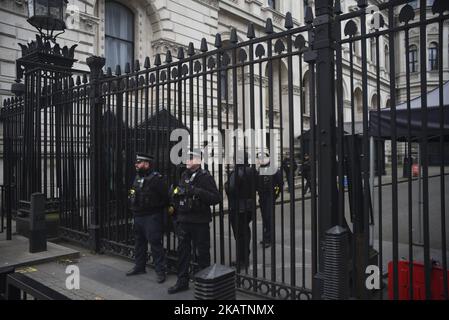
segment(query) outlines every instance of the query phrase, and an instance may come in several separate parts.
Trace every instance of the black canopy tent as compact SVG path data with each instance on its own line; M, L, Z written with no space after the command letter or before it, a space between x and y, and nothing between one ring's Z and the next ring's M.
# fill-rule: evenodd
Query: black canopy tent
M439 141L442 134L445 141L449 141L449 81L443 85L443 107L444 115L443 120L444 124L442 133L440 122L441 118L441 111L439 95L440 93L440 87L438 87L427 94L427 115L428 119L427 124L427 141ZM409 129L411 140L417 142L422 138L423 122L422 122L424 110L421 106L421 96L410 101L410 111L406 102L396 106L396 120L395 124L397 135L397 141L408 141ZM391 139L392 127L392 111L390 108L379 111L375 110L370 111L369 118L369 134L373 137L387 140Z

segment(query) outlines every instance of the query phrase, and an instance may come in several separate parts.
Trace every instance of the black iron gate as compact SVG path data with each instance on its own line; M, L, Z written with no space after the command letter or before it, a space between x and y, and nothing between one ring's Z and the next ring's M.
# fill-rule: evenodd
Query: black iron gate
M355 163L360 154L361 181L363 185L357 215L354 219L354 270L362 273L373 261L371 254L374 247L377 251L380 274L389 273L389 297L393 299L448 299L447 254L446 184L445 153L449 120L444 98L448 93L444 83L449 77L443 73L443 56L447 54L447 49L443 49L443 26L447 21L448 6L446 1L391 1L375 6L369 5L367 1L358 1L359 10L343 14L339 7L335 8L337 26L336 51L337 66L336 71L337 117L339 129L337 133L338 159L343 158L345 149L356 149L356 139L344 140L344 102L343 74L349 71L349 85L353 94L356 82L361 83L361 95L350 94L351 128L348 135L355 135L357 100L361 98L362 113L361 150L349 154L349 162ZM370 161L370 154L383 154L382 144L374 145L376 141L390 141L391 161L387 180L391 179L391 183L385 184L382 174L377 175L376 184L374 171L383 172L382 163ZM439 44L436 66L428 66L427 61L432 59L428 50L427 31L435 27L439 30L437 40ZM428 144L438 144L438 165L430 175ZM412 105L411 80L420 82L420 105ZM422 170L417 180L412 176L414 148L420 150L417 154ZM366 297L364 274L354 284L354 290L361 296ZM339 190L343 190L345 163L338 161ZM389 110L383 110L380 97L384 89L390 98ZM341 191L337 200L340 214L345 212L345 195ZM427 93L436 89L439 93L438 102L431 102ZM401 77L405 94L405 98L399 98L398 89ZM436 83L431 87L430 80L434 75L428 70L434 70L438 75ZM418 48L420 57L419 65L411 51ZM421 289L416 279L423 274L424 284ZM350 199L350 207L357 207L357 198ZM344 53L346 49L349 55L344 71ZM437 281L431 279L436 273L440 274ZM377 98L369 102L372 91ZM399 169L404 166L404 180ZM431 203L439 203L430 210ZM381 51L385 58L382 64ZM350 166L349 171L354 170L355 166ZM387 114L387 121L381 120ZM358 263L364 268L356 268ZM406 275L406 280L399 278ZM435 289L440 284L441 290ZM433 265L436 260L439 266Z
M365 287L367 266L378 266L381 278L391 260L393 298L399 298L399 251L406 247L409 262L424 260L426 299L432 298L432 258L441 261L444 296L447 300L447 254L444 150L448 134L443 87L443 46L439 46L439 76L440 100L437 108L441 121L439 127L428 134L426 64L421 65L422 123L419 137L411 135L412 113L409 102L408 135L397 136L395 47L398 43L397 35L405 35L406 84L410 81L409 30L419 29L421 60L426 61L426 27L434 23L439 29L439 41L443 44L443 25L448 19L446 1L435 1L430 12L426 1L420 1L421 9L415 9L404 0L395 0L373 7L360 0L355 11L342 14L339 1L315 0L315 9L307 8L304 26L294 27L292 14L286 14L285 31L275 33L270 19L260 31L249 23L246 41L239 41L236 29L227 40L217 34L213 50L204 38L199 47L180 48L175 59L170 52L155 56L154 61L128 63L125 68L104 69L105 58L92 57L87 60L90 74L72 69L74 48L61 48L39 39L23 48L23 56L18 62L17 97L5 101L1 114L4 131L5 191L9 194L8 211L17 212L20 200L28 200L32 192L42 192L58 205L60 217L60 237L88 246L97 252L107 252L133 257L132 217L127 207L127 193L133 177L133 162L136 152L147 152L156 155L158 169L170 184L176 181L180 170L170 162L170 152L175 143L170 136L175 129L188 131L190 147L204 148L223 144L234 161L238 150L246 149L253 161L256 153L270 150L292 188L284 188L273 210L271 247L266 249L258 246L262 237L260 209L253 213L251 227L251 262L247 268L237 270L238 289L278 299L367 298L371 291ZM213 208L211 238L213 262L229 265L237 259L224 185L233 165L219 161L204 163L216 180L224 201ZM423 250L417 253L413 234L417 212L412 198L416 183L409 165L407 181L398 180L398 153L400 142L407 145L405 157L411 161L414 145L419 145L423 182ZM391 140L391 162L388 187L380 174L374 182L374 173L384 173L383 161L370 161L372 154L385 155L384 139ZM389 120L391 134L387 139L381 129L381 93L386 87L390 97L391 113ZM441 162L437 175L429 177L428 144L430 140L439 143ZM177 243L168 219L164 244L174 263ZM407 205L407 238L402 237L398 217L404 212L398 201ZM390 49L389 70L380 65L380 50L386 41ZM305 165L307 154L310 159L310 177L294 172L295 162ZM430 239L431 222L441 226L438 240ZM376 92L378 98L373 110L369 109L368 92ZM361 82L360 111L353 84ZM429 193L429 179L439 182L439 190ZM350 95L345 97L345 78L349 78ZM372 70L368 70L368 41L370 45ZM216 160L222 156L218 148L210 155ZM430 213L429 204L436 201L440 206ZM380 286L376 291L382 298L383 280L379 278ZM255 205L259 204L256 190L252 190ZM306 180L310 180L310 194L305 192ZM393 205L386 210L385 199ZM408 278L413 282L413 266ZM410 90L405 101L411 102ZM410 298L415 290L410 286Z

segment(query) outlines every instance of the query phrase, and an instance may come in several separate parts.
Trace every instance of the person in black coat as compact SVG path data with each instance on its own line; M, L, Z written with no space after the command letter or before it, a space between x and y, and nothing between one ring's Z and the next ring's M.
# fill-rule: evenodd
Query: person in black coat
M306 194L310 191L311 185L311 166L310 159L308 154L305 154L304 159L301 170L302 171L302 175L304 178L306 182L306 184L303 190L303 193Z
M197 250L199 270L210 267L210 230L209 225L212 219L210 206L218 204L221 200L221 196L218 190L214 179L208 171L201 168L201 152L189 152L190 158L177 186L172 188L170 196L172 200L174 211L175 230L179 240L178 247L178 279L175 285L168 289L168 293L172 294L189 289L189 269L191 258L192 241Z
M251 233L250 224L255 211L254 202L256 187L257 171L248 164L248 157L246 152L244 158L239 157L234 170L229 173L229 178L225 185L225 190L228 197L229 205L230 220L236 242L236 260L235 265L239 268L247 268L249 265L250 245Z
M272 219L275 212L275 201L279 196L283 186L282 170L278 170L273 174L267 174L267 169L270 165L270 159L268 154L259 154L259 161L260 165L257 182L257 189L259 197L259 204L261 209L263 226L263 240L260 242L264 248L269 248L274 240L272 237L272 230L273 226Z
M135 252L135 267L127 273L127 277L145 273L147 256L148 242L151 246L151 251L155 265L157 276L157 282L161 283L165 281L166 277L165 256L162 239L163 235L163 225L164 217L168 204L168 189L161 174L151 168L154 160L152 156L144 154L137 154L135 166L137 173L129 193L129 208L133 214L134 218Z
M297 171L298 167L298 166L295 160L293 158L293 167L291 167L291 160L289 157L285 157L282 163L283 170L286 176L287 180L289 193L291 194L294 188L294 180L295 172ZM290 174L291 172L291 168L293 168L293 180Z

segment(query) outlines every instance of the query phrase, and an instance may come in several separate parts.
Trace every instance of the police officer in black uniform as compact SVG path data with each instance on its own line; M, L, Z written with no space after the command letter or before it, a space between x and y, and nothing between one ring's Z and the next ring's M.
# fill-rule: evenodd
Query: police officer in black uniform
M221 200L221 197L214 180L208 171L201 168L201 152L197 151L189 152L186 168L181 177L178 186L172 189L170 195L171 201L174 205L174 215L175 227L179 242L178 247L178 279L175 285L167 290L170 295L181 291L189 290L189 268L191 257L191 249L192 241L197 250L199 268L203 269L210 266L210 232L209 225L212 219L210 206L218 204Z
M230 172L228 180L225 185L225 190L228 197L229 203L230 220L236 242L236 252L237 260L235 264L238 268L247 268L249 265L250 245L251 233L250 224L255 210L254 205L254 201L253 190L255 193L257 173L255 169L248 164L248 154L245 152L243 157L238 156L236 165L234 170Z
M291 161L290 157L285 157L282 163L282 166L286 176L288 185L288 190L290 194L293 192L295 186L294 185L294 178L292 179L290 174L292 170L293 172L293 176L294 176L298 168L298 166L295 160L293 158L293 168L291 165Z
M260 243L265 249L271 246L272 218L274 212L275 200L279 197L283 184L282 172L278 169L274 174L270 174L269 165L270 167L270 156L266 153L260 153L258 156L260 166L258 174L257 189L259 197L259 204L261 209L263 225L263 239Z
M311 185L311 167L310 158L308 154L305 154L304 159L304 163L303 161L301 172L302 170L302 175L304 178L306 182L306 184L303 190L303 194L305 195L306 194L310 191Z
M158 283L163 283L166 278L165 255L162 241L163 235L163 220L166 213L168 202L168 189L161 174L153 169L153 157L146 154L137 154L135 166L137 175L129 192L130 209L133 213L134 219L135 249L135 267L127 273L127 276L131 276L145 273L147 256L148 242L151 246L151 250L156 270Z

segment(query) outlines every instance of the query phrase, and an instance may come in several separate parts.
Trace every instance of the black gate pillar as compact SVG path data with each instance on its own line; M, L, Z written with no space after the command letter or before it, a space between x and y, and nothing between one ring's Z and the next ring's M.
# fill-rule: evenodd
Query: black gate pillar
M324 258L323 250L325 246L324 243L326 232L334 226L338 224L338 208L337 185L336 162L336 125L335 102L335 62L334 58L335 42L333 31L333 0L315 0L315 13L316 17L313 23L315 27L315 38L312 45L317 54L316 64L317 68L316 74L317 102L317 125L318 161L318 241L319 245L318 266L318 273L315 275L313 283L313 295L315 299L321 299L323 294L322 290L323 286Z
M100 167L101 129L100 127L101 123L101 109L103 105L101 95L101 85L99 80L102 69L105 64L105 58L95 56L91 56L86 61L90 69L90 153L90 178L91 200L89 230L90 249L94 252L98 253L100 250L100 178Z
M46 195L39 193L35 193L31 195L30 212L30 221L29 252L32 253L37 253L47 251L47 240L46 215L45 211L46 203Z
M12 156L12 145L11 128L10 130L11 125L9 121L3 121L3 132L4 146L3 169L4 183L5 183L3 191L4 193L4 211L6 214L6 240L12 240L12 202L11 204L12 196L12 189L11 187L12 183L11 179L12 163L11 154Z

